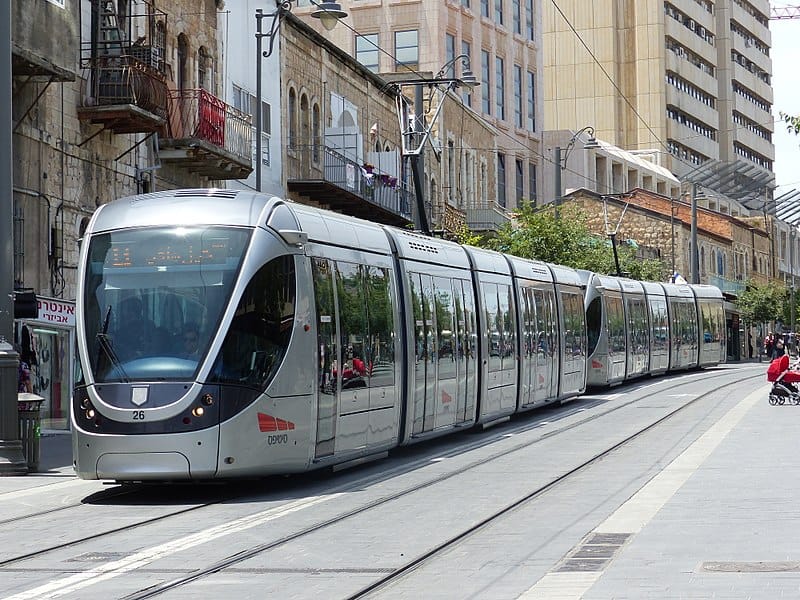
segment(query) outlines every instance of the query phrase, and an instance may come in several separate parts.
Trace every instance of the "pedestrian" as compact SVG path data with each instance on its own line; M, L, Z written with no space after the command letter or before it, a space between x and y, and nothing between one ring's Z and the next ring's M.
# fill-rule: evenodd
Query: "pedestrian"
M33 388L32 383L30 366L27 361L23 359L22 355L20 355L18 370L18 393L33 393ZM18 348L14 348L18 351Z
M774 340L772 332L769 332L766 337L764 341L764 347L765 353L767 357L772 357L773 351Z
M785 349L782 341L779 337L773 345L773 349L771 357L773 360L779 358L785 354Z

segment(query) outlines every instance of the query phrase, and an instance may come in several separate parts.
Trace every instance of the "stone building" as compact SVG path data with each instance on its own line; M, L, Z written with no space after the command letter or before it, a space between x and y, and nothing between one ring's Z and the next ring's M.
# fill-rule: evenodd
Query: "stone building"
M671 271L681 274L687 281L691 281L691 203L659 195L647 190L635 189L628 193L616 195L602 195L584 190L576 190L565 197L564 204L578 204L586 217L589 230L602 235L618 226L617 240L633 240L639 245L658 249L661 259ZM765 283L771 279L773 250L770 237L764 227L755 222L697 207L697 237L699 252L700 282L715 285L724 291L733 294L743 289L746 281Z
M510 212L524 199L536 201L542 166L541 136L543 107L542 100L542 2L531 0L474 1L462 0L418 0L411 2L388 0L375 0L367 2L348 2L342 6L349 12L349 27L337 27L326 35L370 70L383 75L390 73L413 76L423 73L448 77L460 77L468 65L480 82L480 88L459 90L463 103L494 128L495 135L470 148L495 153L485 158L488 169L497 183L489 198L492 207L466 205L466 216L471 228L478 229L511 221ZM315 8L313 0L299 0L295 13L306 18Z
M74 356L73 330L78 242L85 224L96 207L117 197L167 188L205 187L251 171L251 118L233 109L220 100L221 64L217 16L222 0L40 0L33 9L30 0L12 0L12 112L13 124L14 288L32 290L39 300L39 318L15 322L15 340L34 353L36 392L45 397L44 426L65 427Z
M409 163L402 159L403 134L409 131L414 108L404 94L417 85L400 85L378 75L292 14L287 14L281 23L279 56L281 80L280 128L284 184L290 198L297 201L396 226L408 226L417 223L417 211L424 210L432 229L452 232L466 223L466 206L489 208L495 190L493 141L495 130L477 114L464 105L460 96L443 90L444 86L424 86L425 110L430 126L430 142L423 146L424 179L423 190L424 206L419 206ZM407 148L417 141L410 134L406 139ZM475 148L486 146L489 138L489 151L479 152ZM433 116L441 102L443 107L434 121Z

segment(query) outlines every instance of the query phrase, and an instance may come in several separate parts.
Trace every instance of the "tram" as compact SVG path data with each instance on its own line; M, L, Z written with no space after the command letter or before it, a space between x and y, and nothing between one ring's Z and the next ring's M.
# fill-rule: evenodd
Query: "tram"
M592 333L609 340L608 327L596 327L587 293L611 294L612 284L596 275L456 244L247 191L206 189L166 191L124 198L102 205L92 216L81 245L77 306L77 337L81 369L71 406L75 470L80 477L124 482L198 480L299 472L330 466L344 466L383 456L391 449L466 428L491 426L521 411L579 396L586 390L590 351L610 346L587 341L587 316ZM675 319L652 323L642 301L648 287L639 283L640 298L619 314L638 328L625 333L625 348L649 346L655 329L667 337ZM656 371L653 350L641 349L626 364L622 378ZM698 339L693 365L709 366L719 361L712 342ZM694 332L715 309L717 298L710 287L695 312ZM663 286L662 304L671 292L681 302L682 286ZM602 323L613 323L604 304L597 312ZM613 293L624 298L623 283Z

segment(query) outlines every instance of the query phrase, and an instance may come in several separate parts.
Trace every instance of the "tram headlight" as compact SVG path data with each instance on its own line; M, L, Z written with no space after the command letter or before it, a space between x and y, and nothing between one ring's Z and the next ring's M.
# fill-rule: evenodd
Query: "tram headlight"
M81 400L81 407L85 409L89 409L91 407L91 403L88 397L86 397Z
M201 401L203 405L207 406L211 406L214 402L214 398L213 397L210 393L206 393L201 397Z
M196 417L200 417L203 416L204 412L204 408L200 406L197 407L196 407L192 410L192 414Z
M92 408L90 408L86 410L85 414L87 419L90 420L95 418L96 414L95 410Z

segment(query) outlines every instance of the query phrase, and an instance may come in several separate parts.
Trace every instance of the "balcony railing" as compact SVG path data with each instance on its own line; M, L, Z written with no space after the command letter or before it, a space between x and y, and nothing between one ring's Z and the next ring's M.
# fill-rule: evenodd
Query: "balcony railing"
M117 133L126 133L156 131L164 128L168 114L168 92L166 80L162 73L131 56L105 56L84 62L86 76L79 115L83 119L101 124Z
M734 294L738 295L745 290L745 285L743 282L739 281L730 280L718 275L708 275L707 279L709 284L718 287L722 292Z
M513 221L513 215L498 205L493 204L485 208L466 208L466 214L467 224L470 229L474 231L499 231L504 225Z
M403 226L412 221L411 207L415 198L411 189L393 176L376 169L361 165L332 148L326 147L321 144L296 145L288 151L284 164L289 189L341 212L374 221Z
M166 136L159 140L161 159L181 164L190 170L214 179L236 179L246 177L252 170L252 134L251 117L227 104L204 89L170 90L169 116Z

